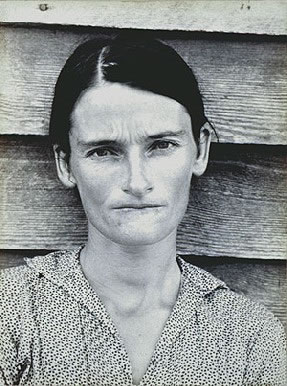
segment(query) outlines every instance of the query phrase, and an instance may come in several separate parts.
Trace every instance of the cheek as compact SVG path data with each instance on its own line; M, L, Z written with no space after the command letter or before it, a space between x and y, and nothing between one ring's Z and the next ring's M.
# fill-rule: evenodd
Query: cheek
M76 180L77 185L84 207L90 204L102 206L101 205L105 202L112 187L112 182L114 179L109 176L107 172L104 168L96 168L92 165L81 165L74 162L73 169L73 174Z
M157 197L159 196L169 202L169 222L172 227L176 223L177 227L186 212L189 199L190 188L190 184L192 176L192 158L189 154L186 156L178 156L163 165L157 169L156 174L155 181L158 181L155 192Z
M161 181L169 189L173 189L177 191L180 191L185 188L189 188L192 175L192 166L194 161L192 156L186 152L182 152L182 153L170 158L167 160L163 160L153 167L154 173L156 174L155 181Z

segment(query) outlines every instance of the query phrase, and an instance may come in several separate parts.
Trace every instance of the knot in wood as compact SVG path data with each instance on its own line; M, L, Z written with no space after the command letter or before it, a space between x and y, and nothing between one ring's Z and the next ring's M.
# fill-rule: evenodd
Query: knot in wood
M48 10L48 4L44 3L45 4L41 4L40 3L39 8L41 11L45 11Z

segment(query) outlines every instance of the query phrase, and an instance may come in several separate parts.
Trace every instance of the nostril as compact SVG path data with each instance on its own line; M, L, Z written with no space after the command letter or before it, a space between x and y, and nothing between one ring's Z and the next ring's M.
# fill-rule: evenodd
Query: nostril
M134 182L127 185L126 191L136 196L141 196L147 193L148 192L152 191L152 187L151 184L146 183L144 184L134 183Z
M153 187L151 183L145 176L141 175L131 175L125 186L123 190L126 192L136 196L141 196L153 190Z

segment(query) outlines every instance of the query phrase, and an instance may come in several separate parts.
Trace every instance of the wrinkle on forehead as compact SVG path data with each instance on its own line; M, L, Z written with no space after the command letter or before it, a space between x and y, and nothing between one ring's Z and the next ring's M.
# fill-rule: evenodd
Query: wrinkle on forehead
M187 111L181 104L170 98L147 91L139 90L120 84L114 83L98 88L92 88L86 91L76 104L72 116L72 125L71 134L80 138L84 136L86 140L110 140L122 142L141 142L147 137L159 134L166 131L175 132L186 130L186 132L191 134L191 122L190 117Z

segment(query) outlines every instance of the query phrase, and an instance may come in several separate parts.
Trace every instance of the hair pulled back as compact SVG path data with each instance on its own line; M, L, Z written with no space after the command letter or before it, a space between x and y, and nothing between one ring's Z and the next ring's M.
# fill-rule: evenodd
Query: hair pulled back
M69 138L69 132L71 125L71 117L75 104L83 92L90 88L99 86L105 82L115 82L127 85L134 88L148 91L174 99L186 108L191 118L192 129L195 140L199 137L200 128L207 122L204 112L204 108L197 81L192 70L174 49L158 40L149 37L142 33L123 33L113 38L98 38L90 40L80 45L67 60L57 80L52 107L50 123L50 137L52 144L56 144L68 154L70 153Z

